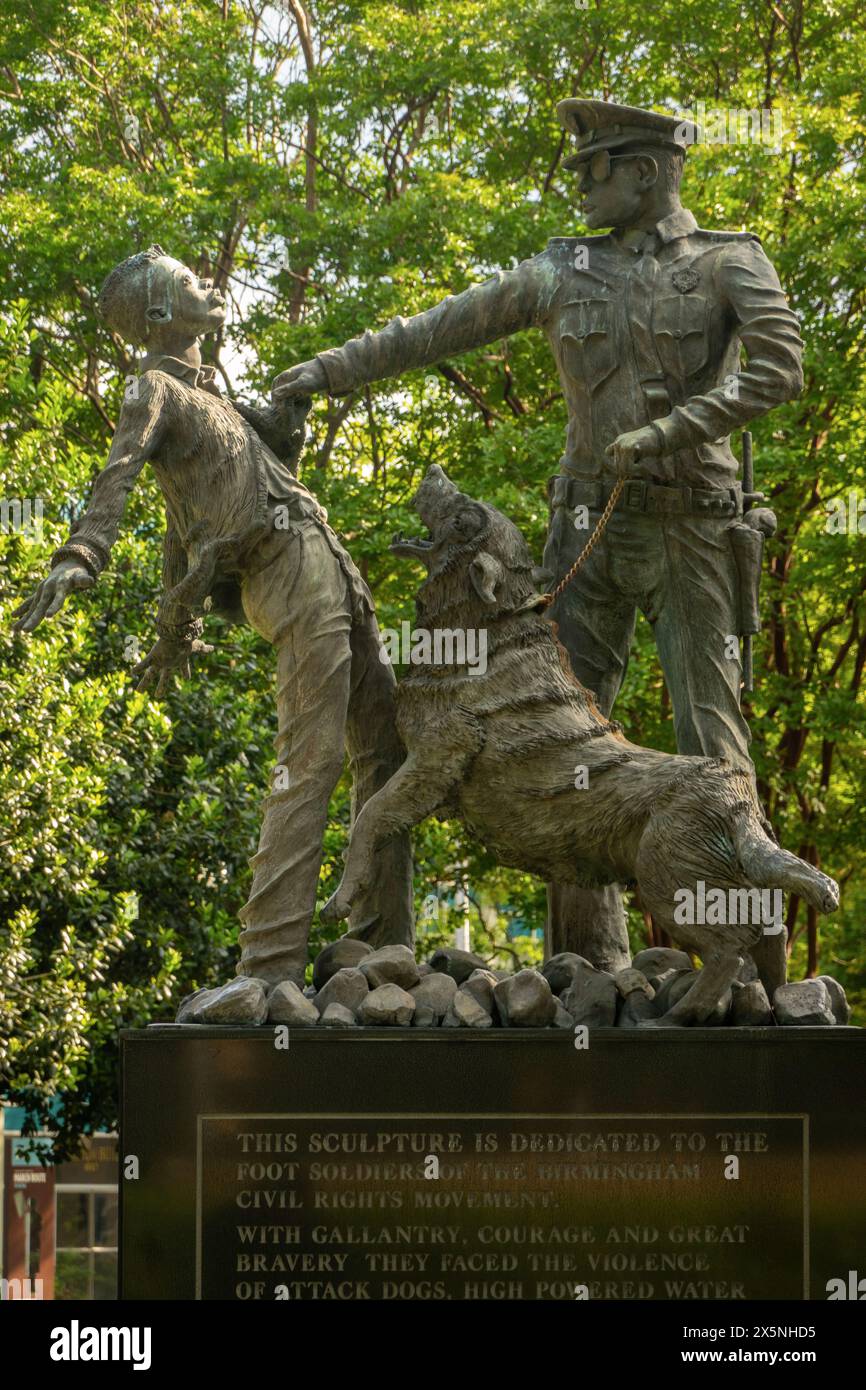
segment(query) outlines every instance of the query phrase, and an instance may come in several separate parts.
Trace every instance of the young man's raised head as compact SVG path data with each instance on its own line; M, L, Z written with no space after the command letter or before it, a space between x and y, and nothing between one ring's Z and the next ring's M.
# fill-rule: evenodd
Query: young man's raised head
M158 352L177 352L189 346L204 334L218 330L225 320L225 304L222 296L210 279L201 279L190 269L168 255L156 244L147 250L129 257L114 268L107 277L98 296L97 309L104 322L125 341L135 346L146 346L149 355Z

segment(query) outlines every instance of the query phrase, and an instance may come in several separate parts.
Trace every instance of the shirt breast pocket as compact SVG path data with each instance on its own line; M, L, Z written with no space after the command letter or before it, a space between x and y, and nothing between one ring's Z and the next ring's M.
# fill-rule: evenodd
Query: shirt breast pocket
M574 380L585 382L592 392L611 374L616 364L611 319L611 304L606 298L587 298L571 301L563 306L560 319L560 342L563 366L567 375Z
M707 363L708 347L706 324L707 301L704 296L675 293L657 297L653 312L653 327L660 357L665 371L680 381L698 374Z

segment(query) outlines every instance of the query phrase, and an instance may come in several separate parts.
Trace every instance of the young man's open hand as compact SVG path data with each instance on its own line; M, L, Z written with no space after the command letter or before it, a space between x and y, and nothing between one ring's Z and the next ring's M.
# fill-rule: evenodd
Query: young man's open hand
M13 611L15 621L13 631L32 632L46 618L50 618L59 611L70 593L92 587L95 581L87 567L75 561L67 560L55 566L34 592Z
M176 675L188 680L191 675L190 656L211 653L214 648L198 639L188 640L161 635L146 656L132 668L132 677L139 677L135 690L145 691L156 683L155 698L160 699L168 691Z

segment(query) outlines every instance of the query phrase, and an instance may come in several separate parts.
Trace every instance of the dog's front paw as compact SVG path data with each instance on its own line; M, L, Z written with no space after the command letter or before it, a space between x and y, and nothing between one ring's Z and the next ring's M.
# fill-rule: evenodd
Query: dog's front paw
M341 884L324 905L319 914L320 920L328 924L333 924L345 919L350 915L353 896L346 892Z

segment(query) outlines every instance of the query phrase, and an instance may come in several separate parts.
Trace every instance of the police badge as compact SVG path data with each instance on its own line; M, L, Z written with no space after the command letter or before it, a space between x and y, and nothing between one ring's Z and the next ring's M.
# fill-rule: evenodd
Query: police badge
M697 272L690 268L686 268L675 272L672 277L672 282L675 288L681 293L685 294L696 288L700 281L700 276Z

